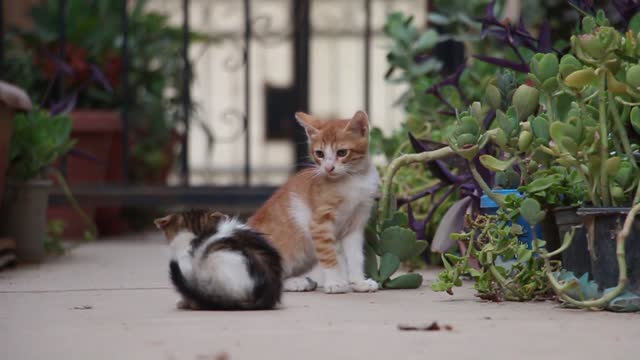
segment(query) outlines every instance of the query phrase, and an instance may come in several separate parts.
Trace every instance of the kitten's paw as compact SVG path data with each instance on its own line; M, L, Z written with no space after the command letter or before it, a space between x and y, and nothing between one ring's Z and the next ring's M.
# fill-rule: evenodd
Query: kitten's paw
M339 280L335 281L326 281L323 288L325 293L330 294L335 294L346 293L350 291L351 291L351 287L348 282L347 282L343 280Z
M187 310L191 309L189 302L183 299L176 303L176 308L182 310Z
M176 307L181 310L197 310L199 309L197 305L195 303L188 300L182 299L176 303Z
M375 281L371 279L364 279L359 281L353 282L352 281L351 286L354 292L374 292L378 290L378 283Z
M295 277L291 278L285 279L283 286L285 291L292 292L298 292L311 291L315 290L317 286L316 282L307 277Z

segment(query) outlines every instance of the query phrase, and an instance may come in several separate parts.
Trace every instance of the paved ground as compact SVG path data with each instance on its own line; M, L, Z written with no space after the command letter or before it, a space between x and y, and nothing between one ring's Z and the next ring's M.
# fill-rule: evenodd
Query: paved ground
M40 266L26 266L0 273L0 358L8 360L21 359L192 359L196 360L219 359L464 359L472 357L482 359L638 359L638 346L640 339L640 315L589 312L563 309L552 303L485 303L477 301L468 287L458 291L454 297L433 292L426 287L436 274L428 271L425 286L419 290L378 292L374 294L326 295L322 293L286 294L281 310L258 312L195 312L179 311L174 308L177 297L168 285L165 245L155 236L138 236L134 239L106 240L81 246L63 257L51 260ZM434 321L453 326L453 331L410 332L397 330L398 323L420 325Z

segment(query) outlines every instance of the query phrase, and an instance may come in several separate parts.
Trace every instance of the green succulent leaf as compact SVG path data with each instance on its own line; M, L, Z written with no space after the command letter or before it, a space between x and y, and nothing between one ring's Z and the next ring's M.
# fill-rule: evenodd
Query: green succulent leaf
M400 259L396 255L389 253L385 253L380 259L379 279L377 280L383 282L390 278L398 269L400 265Z
M559 68L559 62L557 56L553 53L549 53L543 54L539 53L534 56L530 62L531 66L531 72L542 82L548 79L553 78L557 75Z
M540 139L547 143L551 139L550 136L549 123L545 116L541 115L535 117L530 120L531 126L533 133L537 139Z
M518 121L522 122L526 120L529 116L535 114L539 106L539 92L536 88L526 85L522 85L517 88L513 95L512 103L516 111L518 117Z
M630 113L630 121L632 125L633 128L637 134L640 134L640 107L633 107L633 108Z
M565 84L572 88L579 89L594 82L597 77L594 70L590 68L586 69L583 69L575 71L568 75L564 80Z
M418 288L422 285L423 279L421 274L415 273L407 273L409 274L404 274L397 277L388 281L384 282L383 287L389 289L413 289Z
M414 52L422 52L429 49L433 48L437 43L439 39L438 33L434 29L429 29L423 33L413 45Z
M617 174L620 168L621 164L621 159L619 156L615 156L606 160L605 165L608 175L613 177Z
M416 242L416 234L410 230L396 226L392 226L383 231L381 237L381 249L383 253L390 253L396 255L401 261L405 261L411 258L415 255L413 252L416 248L415 246Z
M378 262L376 254L369 244L365 243L365 272L366 276L376 281L380 281L379 277L378 268Z
M514 163L516 159L515 157L511 158L507 160L500 160L488 154L484 154L479 157L479 159L483 166L490 170L502 172L510 168Z
M485 90L485 100L489 106L493 109L499 109L501 106L502 98L501 100L501 95L499 89L495 86L491 84L488 84Z
M533 140L533 136L531 132L525 130L520 133L518 140L518 149L522 152L526 152L529 148Z
M626 82L631 86L635 88L636 88L640 87L640 65L633 65L627 70L626 75ZM635 16L638 17L640 20L640 16Z
M408 218L407 214L401 211L396 211L390 219L387 219L383 221L381 229L384 230L390 227L395 226L405 228L409 227L408 226Z
M531 198L527 198L522 201L520 208L520 212L522 216L529 224L534 225L539 223L543 220L545 216L545 212L541 210L540 203L536 200Z
M559 72L563 78L572 73L582 68L582 63L576 58L570 54L565 54L561 59L559 67Z

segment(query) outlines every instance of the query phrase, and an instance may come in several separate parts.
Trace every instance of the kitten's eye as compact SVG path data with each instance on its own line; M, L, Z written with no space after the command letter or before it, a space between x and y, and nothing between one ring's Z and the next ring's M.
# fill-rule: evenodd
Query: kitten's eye
M320 150L316 150L315 153L316 157L320 158L320 159L324 158L324 152Z
M346 149L339 149L336 154L337 154L338 157L344 157L348 154L348 150Z

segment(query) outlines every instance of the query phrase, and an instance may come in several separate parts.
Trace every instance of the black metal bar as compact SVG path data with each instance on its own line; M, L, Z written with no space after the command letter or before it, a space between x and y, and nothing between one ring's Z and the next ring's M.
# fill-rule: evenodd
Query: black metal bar
M1 40L0 47L0 74L4 74L4 70L5 50L5 32L4 27L5 29L4 22L4 1L0 0L0 42Z
M190 0L182 0L183 22L182 36L183 46L183 85L182 100L184 128L184 137L182 138L181 169L182 185L188 185L190 177L189 158L189 144L190 122L191 98L191 64L189 59L190 37L190 29L189 16Z
M125 184L129 182L130 178L129 157L130 152L129 145L130 124L129 120L130 110L130 101L131 97L129 79L129 68L130 64L129 51L129 20L127 8L128 0L121 0L121 23L123 39L121 53L122 51L122 97L123 95L121 112L122 130L122 171L123 181Z
M364 46L364 90L363 88L364 96L364 106L366 112L370 112L370 76L371 58L370 54L371 42L371 11L372 13L371 4L371 0L364 0L365 12Z
M294 79L297 111L309 111L309 60L310 38L310 0L295 0L293 3L292 22L294 26L293 43L294 41ZM295 146L296 168L298 170L304 168L307 160L308 150L306 136L303 130L299 125L295 127L293 139Z
M82 185L72 186L71 190L79 204L88 204L94 206L108 206L112 205L140 207L185 206L203 206L216 208L216 210L232 213L244 212L249 214L254 212L276 189L275 187L261 186L255 186L248 188L241 186L153 186L128 184L130 185L105 185L101 186L89 185ZM56 186L50 191L49 200L49 205L65 205L69 203L67 197L62 189Z
M244 162L244 176L245 186L250 186L251 182L251 144L249 123L251 99L251 87L250 89L251 82L250 59L251 61L250 53L252 29L251 18L251 0L244 0L244 42L245 46L244 53L244 90L245 94L244 129L244 153L245 157Z
M61 61L65 61L66 35L66 22L67 4L67 0L59 0L58 5L58 33L60 50L59 48ZM65 79L63 71L58 71L57 76L58 94L58 101L63 101L65 94ZM63 177L67 178L67 155L61 157L60 162L60 169Z
M58 36L60 49L59 50L59 54L63 62L65 58L66 38L66 20L67 4L67 0L59 0L58 5ZM59 100L63 99L65 94L64 83L64 75L62 71L58 71L58 96Z

